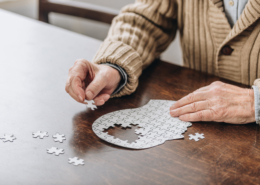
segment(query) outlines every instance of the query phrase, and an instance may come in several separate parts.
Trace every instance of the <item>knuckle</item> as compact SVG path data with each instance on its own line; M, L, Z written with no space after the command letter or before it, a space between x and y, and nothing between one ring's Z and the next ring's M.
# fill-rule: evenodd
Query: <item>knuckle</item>
M211 111L211 113L214 119L220 120L224 120L223 119L225 116L227 112L226 108L222 107L219 107L210 109Z
M215 87L211 89L211 92L212 94L217 96L221 94L222 90L223 89L219 86L215 86Z
M93 83L92 86L94 90L97 90L101 87L100 84L96 83Z
M205 101L207 105L207 109L208 108L212 107L212 104L214 104L210 99L206 99Z
M74 67L70 67L72 68L69 68L69 73L71 73Z
M211 84L211 85L216 86L222 86L223 84L224 83L220 81L216 81L212 83Z
M196 115L199 120L203 120L204 116L203 118L203 111L199 111L201 112L197 112Z
M191 104L191 110L194 112L198 111L197 110L197 103L195 102Z
M191 103L194 99L194 93L195 92L191 93L187 96L188 101L191 101Z
M74 64L75 65L81 63L83 63L87 60L83 59L77 59Z

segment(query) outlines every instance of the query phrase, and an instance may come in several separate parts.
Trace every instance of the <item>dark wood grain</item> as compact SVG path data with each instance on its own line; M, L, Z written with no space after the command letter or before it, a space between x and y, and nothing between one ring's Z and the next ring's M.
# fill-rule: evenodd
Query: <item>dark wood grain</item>
M246 87L214 76L205 74L188 69L163 62L157 61L144 71L140 79L140 84L137 90L133 95L109 100L106 104L97 111L89 111L83 112L74 117L74 128L77 134L77 139L73 140L75 146L76 144L79 150L86 152L90 148L96 150L103 145L109 146L117 150L128 151L117 155L119 161L113 161L115 166L120 166L128 173L138 176L137 184L237 184L258 184L260 172L259 127L254 123L246 125L233 125L222 123L210 123L204 122L196 123L184 134L185 138L180 140L168 141L164 144L151 149L139 151L130 150L115 146L101 140L92 133L91 129L91 125L95 119L107 113L121 109L134 108L144 105L151 99L158 99L177 100L191 92L199 88L218 80L239 86ZM205 133L205 139L198 142L190 141L188 135L196 132ZM109 134L120 136L124 131L128 136L126 139L131 139L136 136L133 132L130 134L124 130L117 128ZM111 179L112 184L117 182ZM127 183L132 184L134 180ZM113 154L107 160L114 155Z
M244 125L233 125L222 123L209 123L201 122L193 124L184 135L184 139L168 141L161 145L150 149L140 150L133 150L115 146L100 139L94 134L91 128L93 122L102 115L113 111L143 106L151 99L177 100L197 89L218 80L241 86L214 76L205 74L157 60L143 72L136 92L129 96L111 99L103 106L93 111L74 101L64 90L65 82L69 68L77 57L92 58L100 43L96 40L47 25L6 13L0 10L0 21L3 26L0 31L0 90L0 136L6 133L13 133L18 139L12 143L4 143L0 140L0 184L20 184L24 185L39 184L55 184L70 185L85 184L89 185L110 184L116 185L147 184L175 185L192 184L204 185L213 184L259 184L260 168L260 140L259 127L255 123ZM108 130L110 134L127 139L135 139L137 135L130 129L123 130L120 127ZM54 146L65 149L65 154L58 157L46 153L46 149ZM76 167L68 163L68 158L76 156L85 160L85 165ZM50 136L42 140L32 138L32 132L39 130L48 131ZM55 143L51 136L57 132L65 134L67 139L64 143ZM195 142L188 139L188 134L204 133L205 139Z
M50 12L58 13L75 16L78 17L85 18L105 23L111 24L112 20L119 12L116 10L87 3L85 3L74 1L69 1L49 0L39 0L39 20L44 22L49 23L49 19L48 16Z

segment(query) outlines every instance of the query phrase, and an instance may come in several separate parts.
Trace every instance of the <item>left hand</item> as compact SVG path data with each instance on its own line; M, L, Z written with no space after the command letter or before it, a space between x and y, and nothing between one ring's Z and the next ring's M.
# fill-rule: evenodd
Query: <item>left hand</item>
M171 116L176 117L183 121L192 121L190 122L199 121L208 121L223 122L235 124L243 124L248 123L255 122L254 92L253 89L246 89L220 82L214 82L208 86L203 87L184 97L178 101L170 108L170 112Z

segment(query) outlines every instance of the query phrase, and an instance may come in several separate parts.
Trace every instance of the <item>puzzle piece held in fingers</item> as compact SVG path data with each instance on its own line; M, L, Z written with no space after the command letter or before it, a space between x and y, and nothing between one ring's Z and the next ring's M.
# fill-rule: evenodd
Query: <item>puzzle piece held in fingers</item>
M88 104L86 104L89 109L90 107L92 111L93 110L97 109L97 105L96 107L94 100L87 100L83 101Z

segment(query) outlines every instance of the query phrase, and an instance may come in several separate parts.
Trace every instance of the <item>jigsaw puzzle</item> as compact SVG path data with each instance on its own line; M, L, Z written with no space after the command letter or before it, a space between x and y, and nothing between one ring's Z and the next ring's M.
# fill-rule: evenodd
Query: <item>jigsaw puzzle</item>
M58 149L57 147L53 147L49 149L47 149L47 153L51 154L55 153L56 156L59 156L60 154L64 154L64 149Z
M91 110L93 110L97 109L97 105L96 107L94 100L86 100L83 102L87 103L87 105L86 103L87 107L91 108Z
M55 133L57 134L53 135L53 137L55 142L58 142L62 143L64 139L65 141L66 139L64 134Z
M196 141L199 141L199 139L204 139L205 138L203 132L202 134L196 133L194 134L196 135L189 134L189 140L193 140L192 139Z
M48 132L37 131L37 132L32 133L33 137L35 138L39 137L41 139L45 138L43 137L48 137Z
M69 158L68 162L71 164L74 164L76 166L80 165L84 165L84 160L82 159L77 158L79 157L75 157L73 158Z
M9 134L4 134L4 136L0 138L1 140L2 138L3 142L9 142L7 141L12 142L17 138L12 134L8 135Z
M128 148L137 149L143 149L153 147L162 144L168 140L179 139L185 137L182 135L192 124L189 122L185 122L180 120L176 118L171 117L169 111L170 107L175 103L175 101L165 100L150 100L146 105L140 108L132 109L121 110L109 113L99 118L93 123L92 128L95 134L102 139L110 143L120 146ZM135 142L129 143L118 138L115 138L107 133L102 132L110 127L114 127L116 125L120 125L125 128L126 127L131 127L131 125L137 125L141 128L136 129L135 133L139 135L139 138Z

